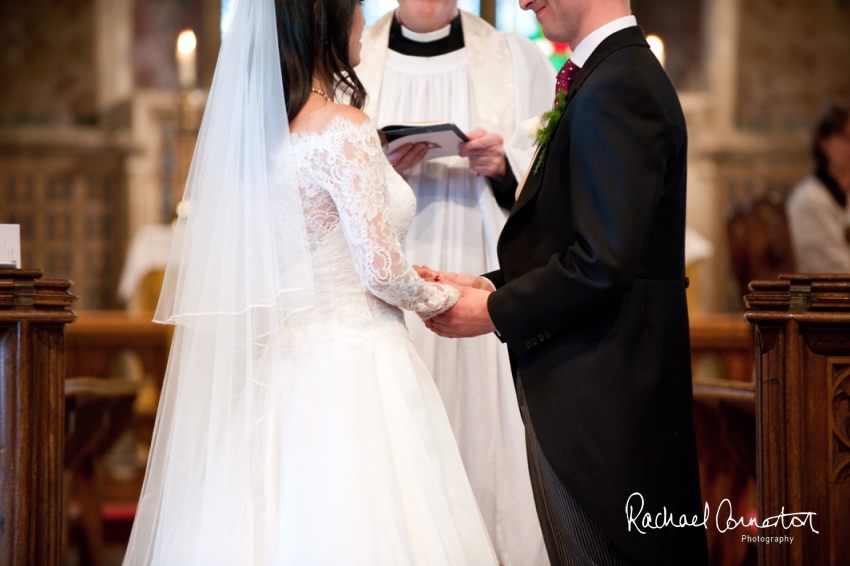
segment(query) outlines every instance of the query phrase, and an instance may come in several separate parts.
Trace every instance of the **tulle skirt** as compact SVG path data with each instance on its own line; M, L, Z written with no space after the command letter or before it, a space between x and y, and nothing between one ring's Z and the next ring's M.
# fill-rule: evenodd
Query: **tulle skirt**
M167 378L143 491L124 564L356 566L415 566L494 565L496 560L464 469L441 399L430 376L407 338L332 342L311 351L274 356L264 369L270 385L263 394L261 418L242 418L251 411L248 397L235 385L231 398L215 400L175 380ZM219 410L207 410L206 404L219 405Z

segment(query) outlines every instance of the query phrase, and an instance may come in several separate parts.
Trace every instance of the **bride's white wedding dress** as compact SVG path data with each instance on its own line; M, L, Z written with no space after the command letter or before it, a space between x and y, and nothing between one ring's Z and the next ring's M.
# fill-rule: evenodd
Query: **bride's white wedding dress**
M291 315L281 336L284 355L271 357L264 377L269 386L261 421L236 427L246 404L235 390L233 399L209 401L235 413L226 427L218 426L212 409L179 406L181 396L163 394L152 454L125 564L349 566L416 566L495 565L496 560L472 492L439 393L409 340L400 306L427 317L445 310L458 298L456 289L422 281L401 256L400 241L410 226L417 206L411 189L385 160L375 130L368 122L357 124L337 115L321 133L291 134L313 264L314 308ZM198 449L206 456L201 463L193 453ZM166 382L167 389L181 384Z

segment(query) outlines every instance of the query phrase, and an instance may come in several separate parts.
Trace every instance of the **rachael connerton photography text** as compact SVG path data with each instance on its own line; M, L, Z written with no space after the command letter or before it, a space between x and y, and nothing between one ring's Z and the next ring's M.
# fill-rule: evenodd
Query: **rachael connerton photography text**
M690 518L684 514L677 517L667 511L666 506L658 513L644 512L645 502L641 493L635 491L627 500L625 510L628 529L631 533L633 526L640 534L645 534L649 530L661 529L668 527L676 528L701 526L707 529L711 513L709 505L706 501L702 520L697 514ZM814 512L804 512L786 513L783 507L778 515L766 518L760 523L757 516L746 519L742 517L735 517L730 499L724 499L718 507L714 522L718 531L722 533L741 527L755 527L761 529L765 528L780 527L784 529L796 528L808 526L815 533L819 533L814 526ZM761 537L765 538L784 538L782 537Z

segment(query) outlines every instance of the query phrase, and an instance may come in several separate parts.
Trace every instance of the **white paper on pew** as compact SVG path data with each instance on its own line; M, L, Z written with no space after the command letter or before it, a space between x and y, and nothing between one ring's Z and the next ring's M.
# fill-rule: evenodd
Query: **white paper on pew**
M21 269L20 224L0 224L0 267Z

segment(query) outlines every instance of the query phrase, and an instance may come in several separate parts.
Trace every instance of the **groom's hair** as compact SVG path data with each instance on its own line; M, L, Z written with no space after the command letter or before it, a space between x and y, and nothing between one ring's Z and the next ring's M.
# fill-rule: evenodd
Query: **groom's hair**
M275 0L276 19L284 92L289 122L293 120L302 109L310 95L314 74L321 76L331 83L333 91L327 94L332 97L335 92L347 99L349 104L359 109L363 108L366 98L365 88L359 80L349 62L349 41L359 0Z

